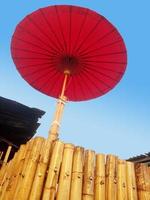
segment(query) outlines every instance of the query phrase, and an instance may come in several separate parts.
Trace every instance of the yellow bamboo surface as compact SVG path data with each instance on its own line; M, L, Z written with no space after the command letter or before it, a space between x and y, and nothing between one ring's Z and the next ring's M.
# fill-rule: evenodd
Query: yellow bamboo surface
M149 200L150 198L150 178L148 166L147 166L143 164L136 164L135 168L136 172L136 180L137 184L138 198L142 200Z
M103 154L97 154L96 157L96 161L95 176L95 186L94 199L97 200L105 200L105 155Z
M76 147L72 144L66 144L60 140L52 141L41 137L37 137L32 139L26 144L20 146L19 150L15 154L13 159L1 167L0 172L0 200L150 200L150 168L143 164L136 164L119 159L117 156L111 155L97 154L91 150L85 150L81 147Z

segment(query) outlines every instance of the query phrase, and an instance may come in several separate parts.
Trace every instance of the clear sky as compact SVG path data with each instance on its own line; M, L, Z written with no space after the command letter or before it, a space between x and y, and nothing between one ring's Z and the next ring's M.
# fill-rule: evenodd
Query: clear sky
M0 95L4 97L12 99L31 107L36 107L45 111L45 116L40 120L41 125L36 134L46 137L52 119L55 106L55 99L47 96L37 91L27 84L20 76L15 67L11 58L10 49L10 41L15 27L24 16L41 7L58 4L67 4L78 5L92 9L102 14L116 26L123 37L127 46L128 56L128 65L127 70L122 80L113 90L102 97L90 101L75 103L68 103L65 110L60 132L60 137L63 141L72 143L83 146L86 148L93 149L97 152L109 154L115 154L123 158L127 158L132 156L150 151L150 25L149 21L150 17L150 1L146 0L142 1L138 0L127 0L123 1L117 0L58 0L27 0L23 1L13 0L1 0L0 7Z

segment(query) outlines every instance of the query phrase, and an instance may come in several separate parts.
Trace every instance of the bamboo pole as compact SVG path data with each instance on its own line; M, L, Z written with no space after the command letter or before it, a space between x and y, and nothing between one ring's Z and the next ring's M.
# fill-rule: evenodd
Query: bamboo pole
M106 194L106 200L117 200L117 157L112 155L107 155L106 160L106 191L105 196Z
M18 174L21 161L22 158L25 152L25 145L21 145L19 151L17 153L16 152L14 157L13 160L15 159L15 162L13 163L11 176L9 182L8 186L7 187L5 195L5 199L10 200L8 199L12 200L12 197L15 189L17 176Z
M71 187L70 196L70 200L82 200L82 190L83 174L84 158L84 148L80 147L76 147L74 152L73 165L72 174Z
M138 196L139 200L150 200L150 176L148 171L148 167L146 165L142 164L137 164L135 165L136 177L137 182Z
M33 183L31 191L29 200L40 200L41 198L44 182L46 175L47 170L50 158L50 153L52 149L51 146L52 148L52 142L48 140L45 140L44 144L41 150L41 153L39 161L36 172Z
M65 104L67 100L66 96L64 95L65 93L67 82L68 77L69 75L69 71L65 71L64 74L64 79L62 87L62 90L59 98L57 103L56 110L55 112L53 121L51 127L49 131L49 134L48 139L51 141L56 141L54 140L58 139L59 129L62 116Z
M127 193L127 183L126 176L127 178L126 173L126 161L122 160L119 159L118 162L118 195L117 195L119 200L128 200Z
M94 198L96 200L105 200L105 155L103 154L97 154L96 157L96 162L95 177L95 185L94 183L95 187Z
M6 170L7 168L7 170L4 177L0 190L0 198L1 200L5 200L4 197L6 190L8 185L11 172L11 168L12 168L13 161L11 160L7 165Z
M7 162L11 151L12 147L13 146L9 145L6 152L3 162L2 166L6 165Z
M83 197L82 195L83 200L93 200L94 198L94 175L95 159L95 152L90 150L86 150L85 155L84 172L83 189Z
M0 153L0 160L1 160L4 152L2 150Z
M127 186L128 196L128 200L138 200L137 195L136 179L135 174L134 163L130 162L126 162L127 168Z
M23 171L29 158L29 155L32 149L33 143L34 140L32 138L30 141L26 143L22 151L21 153L20 151L21 156L20 154L20 162L18 162L18 166L16 166L17 169L15 173L15 178L13 182L12 188L10 192L10 195L8 196L12 197L10 198L14 200L16 199L16 195L18 194L19 189L21 186L22 180L24 176L23 175ZM18 150L21 151L21 149Z
M29 156L28 162L26 164L25 171L22 172L22 179L19 190L18 191L15 197L16 199L23 200L27 200L29 196L32 184L36 169L38 160L39 160L39 155L41 147L43 143L43 138L39 137L38 137L34 139L34 141L33 146Z
M60 170L61 163L62 161L64 145L62 142L58 141L56 141L54 146L50 161L50 164L48 169L48 173L46 178L46 182L44 188L42 199L43 200L54 200L56 195L57 184Z
M59 181L57 194L56 199L57 200L63 200L61 199L69 200L70 192L71 179L72 169L73 154L74 150L74 145L70 144L65 144L64 149L62 164L61 168Z

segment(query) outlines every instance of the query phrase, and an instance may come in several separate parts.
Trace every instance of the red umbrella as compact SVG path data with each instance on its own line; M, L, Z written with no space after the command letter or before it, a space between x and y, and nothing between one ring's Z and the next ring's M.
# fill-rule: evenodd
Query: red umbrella
M79 101L86 100L98 97L104 94L113 88L120 80L125 72L127 60L126 48L121 36L117 30L107 19L93 11L85 8L74 6L60 5L62 6L51 6L37 10L24 18L17 26L12 39L11 48L12 56L18 70L24 79L31 85L38 90L50 96L58 98L61 92L62 85L64 80L64 74L68 74L65 81L64 88L65 96L71 101Z

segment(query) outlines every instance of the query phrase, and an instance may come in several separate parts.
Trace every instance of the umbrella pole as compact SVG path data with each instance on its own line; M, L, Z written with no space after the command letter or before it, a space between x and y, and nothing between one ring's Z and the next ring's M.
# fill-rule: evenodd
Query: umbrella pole
M65 94L65 92L67 81L69 75L69 71L67 69L64 73L65 77L64 75L64 79L61 93L59 98L58 99L55 112L53 121L51 125L51 127L49 131L48 139L51 141L57 140L58 138L59 133L58 135L58 133L60 125L60 124L62 117L63 112L65 104L67 101L67 97L63 94Z

